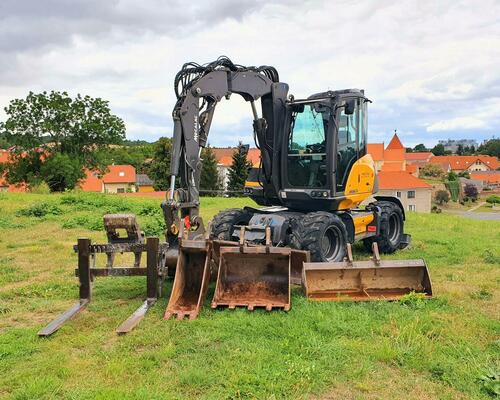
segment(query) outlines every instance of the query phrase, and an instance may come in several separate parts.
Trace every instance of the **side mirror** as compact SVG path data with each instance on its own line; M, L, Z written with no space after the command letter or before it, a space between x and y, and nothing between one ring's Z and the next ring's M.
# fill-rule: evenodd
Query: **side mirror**
M346 115L350 115L354 114L356 104L356 100L354 99L350 99L352 100L347 100L345 103L345 108L344 112Z

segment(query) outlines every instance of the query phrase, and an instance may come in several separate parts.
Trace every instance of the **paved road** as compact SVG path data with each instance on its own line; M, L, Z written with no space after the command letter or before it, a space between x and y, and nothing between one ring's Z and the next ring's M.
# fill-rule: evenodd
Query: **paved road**
M446 213L463 216L465 217L474 219L479 220L483 220L500 221L500 212L481 212L461 211L446 211Z

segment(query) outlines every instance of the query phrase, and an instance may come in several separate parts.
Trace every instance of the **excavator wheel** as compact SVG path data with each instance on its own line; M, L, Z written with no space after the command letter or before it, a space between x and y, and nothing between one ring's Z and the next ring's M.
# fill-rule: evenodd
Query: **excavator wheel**
M311 212L298 219L295 228L292 233L291 243L292 247L303 250L310 251L311 262L333 262L342 261L346 254L347 232L346 228L342 220L336 215L326 212Z
M395 203L388 201L378 201L370 204L380 207L381 211L380 234L363 240L364 246L367 251L371 252L373 242L377 242L378 246L380 252L389 254L394 252L399 249L403 238L403 213L400 207Z
M210 236L215 239L222 240L232 240L232 235L233 229L235 225L247 225L252 217L251 213L243 209L238 209L228 209L224 210L216 215L213 220L211 225L211 229Z

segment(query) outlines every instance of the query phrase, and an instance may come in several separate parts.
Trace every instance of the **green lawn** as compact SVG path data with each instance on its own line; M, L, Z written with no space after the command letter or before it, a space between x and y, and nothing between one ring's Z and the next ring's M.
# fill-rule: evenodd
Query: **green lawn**
M35 336L38 330L75 301L79 292L73 270L77 261L71 247L79 236L104 241L100 218L107 212L135 212L147 234L162 233L159 200L82 194L46 195L0 193L0 398L31 399L45 398L160 399L208 398L213 399L255 398L378 399L493 399L491 381L488 390L479 377L490 372L500 374L500 225L496 222L472 220L445 214L409 214L406 230L413 235L413 247L388 258L425 258L430 269L436 298L428 301L410 298L403 303L312 303L303 298L299 288L294 290L292 309L289 313L239 310L214 311L206 306L196 321L163 321L162 316L168 299L160 299L134 332L118 337L113 330L141 304L145 291L145 278L103 278L96 281L93 300L89 307L50 338L42 339ZM251 204L248 199L205 198L202 202L202 215L208 220L220 209ZM213 284L206 299L208 304L213 292ZM359 245L354 249L366 258Z

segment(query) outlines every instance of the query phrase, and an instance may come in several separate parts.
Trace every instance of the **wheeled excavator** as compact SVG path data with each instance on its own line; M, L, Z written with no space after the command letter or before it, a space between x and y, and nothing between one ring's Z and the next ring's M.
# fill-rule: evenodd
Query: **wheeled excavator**
M174 127L170 187L162 206L166 227L166 242L160 243L157 237L144 238L134 215L120 214L103 216L109 243L95 244L83 237L74 248L78 255L79 301L41 330L38 336L49 336L90 303L92 284L96 277L146 276L146 301L116 329L121 335L133 329L162 294L163 283L167 276L175 276L164 318L195 319L204 303L209 282L216 281L211 307L240 307L290 310L291 304L291 284L302 284L307 299L337 301L396 300L413 291L428 297L432 296L432 288L425 260L381 260L379 253L392 253L410 244L410 236L404 233L405 210L398 198L377 195L377 178L373 160L367 152L367 106L370 102L363 90L353 89L320 92L305 99L296 99L288 93L288 84L280 82L277 70L271 66L249 67L234 64L226 56L204 65L186 63L176 76L174 86L177 99L173 112ZM260 151L260 164L245 188L246 194L260 206L225 210L216 215L206 229L199 213L200 199L201 150L206 146L216 106L224 98L228 99L234 94L242 96L252 109L255 144ZM360 239L373 254L371 261L353 260L352 244ZM114 255L124 252L135 253L134 267L115 267ZM100 254L108 255L105 268L96 266ZM140 267L141 255L147 253L146 267ZM373 195L374 201L362 206Z
M204 66L192 63L185 64L175 78L176 104L173 111L174 126L170 189L163 205L170 251L178 252L176 275L166 317L196 317L202 304L210 277L210 263L216 263L217 281L212 306L289 308L289 281L304 284L308 298L337 300L348 297L356 300L396 299L413 290L430 293L430 282L424 260L380 261L379 252L392 253L407 246L411 237L404 232L405 211L399 198L373 195L377 192L377 178L373 159L367 152L367 106L370 102L363 90L353 89L329 91L314 94L305 99L296 99L288 93L288 84L280 82L277 70L271 66L245 67L234 64L225 56ZM252 110L255 145L260 150L261 162L256 181L245 186L245 193L262 208L227 209L216 215L206 233L199 211L199 195L202 148L206 146L216 106L223 98L229 99L233 94L242 96ZM374 262L353 261L351 244L361 239L367 249L374 249ZM373 196L374 200L361 209L359 204ZM256 103L259 99L261 104L261 116Z

